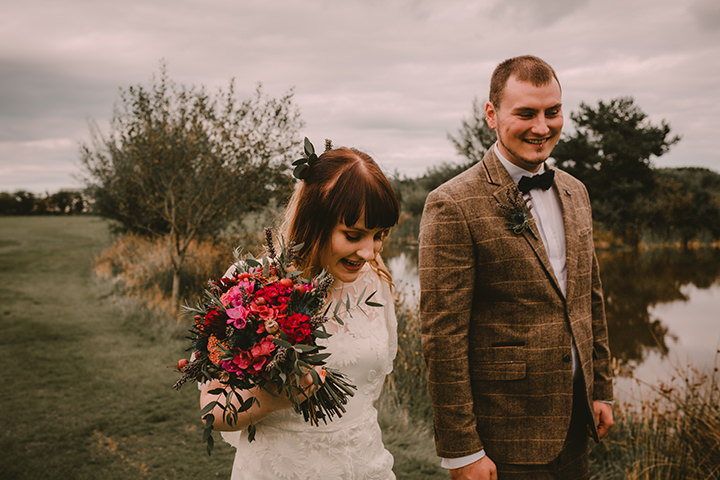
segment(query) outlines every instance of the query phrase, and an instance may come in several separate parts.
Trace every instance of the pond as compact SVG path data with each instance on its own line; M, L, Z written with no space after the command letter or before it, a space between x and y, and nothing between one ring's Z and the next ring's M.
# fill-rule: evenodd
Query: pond
M720 250L706 249L683 251L671 249L659 249L646 251L598 252L605 297L610 346L616 365L616 396L619 401L632 404L641 401L648 393L647 386L667 382L679 371L685 371L689 367L709 373L715 365L720 344ZM389 251L393 255L385 260L406 302L418 302L419 292L416 249L402 249L394 248Z

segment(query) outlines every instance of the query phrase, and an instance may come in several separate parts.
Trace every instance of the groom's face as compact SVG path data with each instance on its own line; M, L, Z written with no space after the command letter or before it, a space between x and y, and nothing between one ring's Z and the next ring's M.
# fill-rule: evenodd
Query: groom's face
M560 136L563 124L563 118L561 100L561 88L554 78L547 85L536 86L529 82L520 81L514 76L510 76L500 98L500 105L496 106L489 102L486 105L486 117L488 125L497 132L498 148L505 158L514 164L531 172L537 171L542 163L549 157Z

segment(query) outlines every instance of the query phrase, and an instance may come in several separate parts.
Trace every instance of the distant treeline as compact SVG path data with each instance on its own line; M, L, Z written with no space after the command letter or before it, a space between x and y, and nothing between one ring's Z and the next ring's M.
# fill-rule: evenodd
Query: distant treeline
M41 196L22 190L13 193L5 192L0 192L0 215L71 215L84 214L89 212L89 199L79 190L61 190L55 193L47 193Z
M649 170L650 180L642 193L631 198L624 198L614 192L610 193L603 183L599 171L596 175L585 173L581 178L587 185L590 193L596 230L596 237L600 236L604 243L621 243L631 245L642 243L680 243L686 245L690 242L711 243L720 241L720 174L707 168L687 167L683 168L653 168ZM427 194L442 183L473 164L469 162L464 164L444 164L432 168L417 178L397 178L392 182L401 199L404 213L420 217Z
M651 169L652 181L644 194L623 202L615 195L608 195L603 192L602 183L593 178L583 178L590 190L596 225L601 232L616 235L615 240L627 244L643 241L649 243L673 241L685 244L695 240L704 243L720 241L720 174L707 168L686 167ZM80 190L62 190L54 194L36 195L26 191L0 192L0 215L72 215L93 213L90 199ZM412 178L395 178L392 183L401 200L403 212L418 219L422 211L427 194L442 183L470 166L472 162L453 164L448 163L432 167L420 176Z

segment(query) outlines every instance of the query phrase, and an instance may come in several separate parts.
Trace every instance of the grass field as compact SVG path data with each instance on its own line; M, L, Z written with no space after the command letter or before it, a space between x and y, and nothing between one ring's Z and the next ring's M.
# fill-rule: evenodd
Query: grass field
M105 222L93 217L0 217L0 347L5 375L0 402L0 479L190 479L229 478L233 455L231 447L218 440L211 458L205 453L200 434L196 390L190 385L177 392L171 388L178 376L171 366L185 354L183 334L177 328L159 327L159 320L111 294L111 286L96 279L91 270L91 260L111 242ZM414 426L390 407L385 407L381 419L388 447L395 454L397 479L428 480L448 477L435 460L430 435L426 428Z
M212 457L207 456L200 441L197 400L197 392L191 388L178 392L170 388L178 376L170 367L184 353L182 338L170 338L148 325L154 319L141 317L111 301L106 287L98 285L91 273L91 258L110 243L106 224L98 219L85 217L0 217L0 318L2 334L0 338L4 375L0 407L1 414L0 479L101 479L155 478L160 479L228 478L233 457L230 447L220 442Z

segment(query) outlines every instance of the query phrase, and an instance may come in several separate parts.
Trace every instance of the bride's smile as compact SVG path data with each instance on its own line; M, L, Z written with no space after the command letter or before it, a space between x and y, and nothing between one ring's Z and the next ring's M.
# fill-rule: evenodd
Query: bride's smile
M373 260L380 251L383 240L387 233L387 228L366 228L365 219L362 214L357 222L350 227L341 221L334 227L327 244L320 254L321 267L326 268L335 279L346 283L354 281L366 263Z

